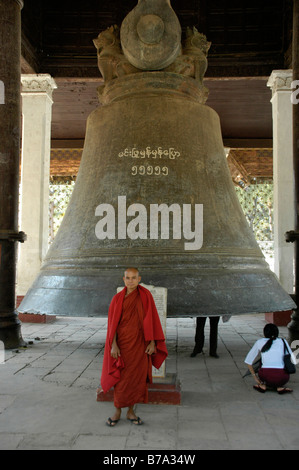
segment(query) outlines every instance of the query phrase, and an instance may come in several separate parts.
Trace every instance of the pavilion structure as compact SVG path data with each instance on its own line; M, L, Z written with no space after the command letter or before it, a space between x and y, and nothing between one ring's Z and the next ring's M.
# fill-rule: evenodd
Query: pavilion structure
M98 69L96 52L93 41L99 33L114 24L120 25L123 19L136 4L137 0L100 0L78 1L0 0L1 51L0 56L0 196L1 200L0 221L1 284L0 301L0 339L9 348L22 343L21 327L15 304L16 298L24 296L39 270L48 247L48 231L49 179L77 177L84 141L87 115L98 106L97 89L103 81ZM219 114L224 145L233 181L237 185L249 185L256 181L274 181L274 237L275 271L283 287L296 301L298 294L298 228L299 80L298 57L299 0L245 0L241 2L230 0L172 0L171 4L180 21L183 33L190 26L205 34L212 44L209 53L209 64L204 83L209 90L208 105ZM291 338L299 337L297 313L293 312L293 322L289 326Z

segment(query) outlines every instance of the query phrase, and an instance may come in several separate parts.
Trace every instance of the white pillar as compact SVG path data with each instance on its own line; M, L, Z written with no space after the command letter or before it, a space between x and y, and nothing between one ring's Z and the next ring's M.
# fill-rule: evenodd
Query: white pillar
M285 238L285 233L294 229L294 185L293 162L292 109L291 96L292 70L274 70L271 75L267 84L272 90L272 97L271 101L272 105L273 131L273 171L274 193L274 270L282 285L288 293L292 294L294 287L294 246L290 243L286 243Z
M21 76L22 88L22 113L23 117L22 144L21 192L20 209L20 227L27 235L27 241L19 249L17 295L25 295L39 271L48 248L49 220L49 187L50 165L51 135L52 103L52 93L57 87L52 77L47 74L30 74Z

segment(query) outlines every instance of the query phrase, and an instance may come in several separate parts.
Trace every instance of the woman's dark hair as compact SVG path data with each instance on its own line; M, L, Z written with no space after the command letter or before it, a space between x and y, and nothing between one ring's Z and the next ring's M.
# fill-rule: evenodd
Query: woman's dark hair
M271 347L274 339L275 339L278 337L279 333L278 327L274 324L270 323L266 325L265 325L263 333L265 338L269 338L269 339L265 344L261 350L261 352L265 352L269 350Z

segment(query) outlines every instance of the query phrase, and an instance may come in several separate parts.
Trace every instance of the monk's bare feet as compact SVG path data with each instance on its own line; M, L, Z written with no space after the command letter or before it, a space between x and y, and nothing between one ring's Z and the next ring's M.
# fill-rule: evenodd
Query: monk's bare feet
M119 420L121 416L121 409L117 409L116 407L114 415L111 417L113 420Z

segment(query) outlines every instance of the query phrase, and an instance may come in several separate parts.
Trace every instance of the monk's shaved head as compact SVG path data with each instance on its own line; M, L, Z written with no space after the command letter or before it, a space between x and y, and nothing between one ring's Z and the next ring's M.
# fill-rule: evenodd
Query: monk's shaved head
M132 267L127 268L124 272L124 276L126 273L127 272L134 272L138 274L136 275L139 275L139 271L138 268Z

